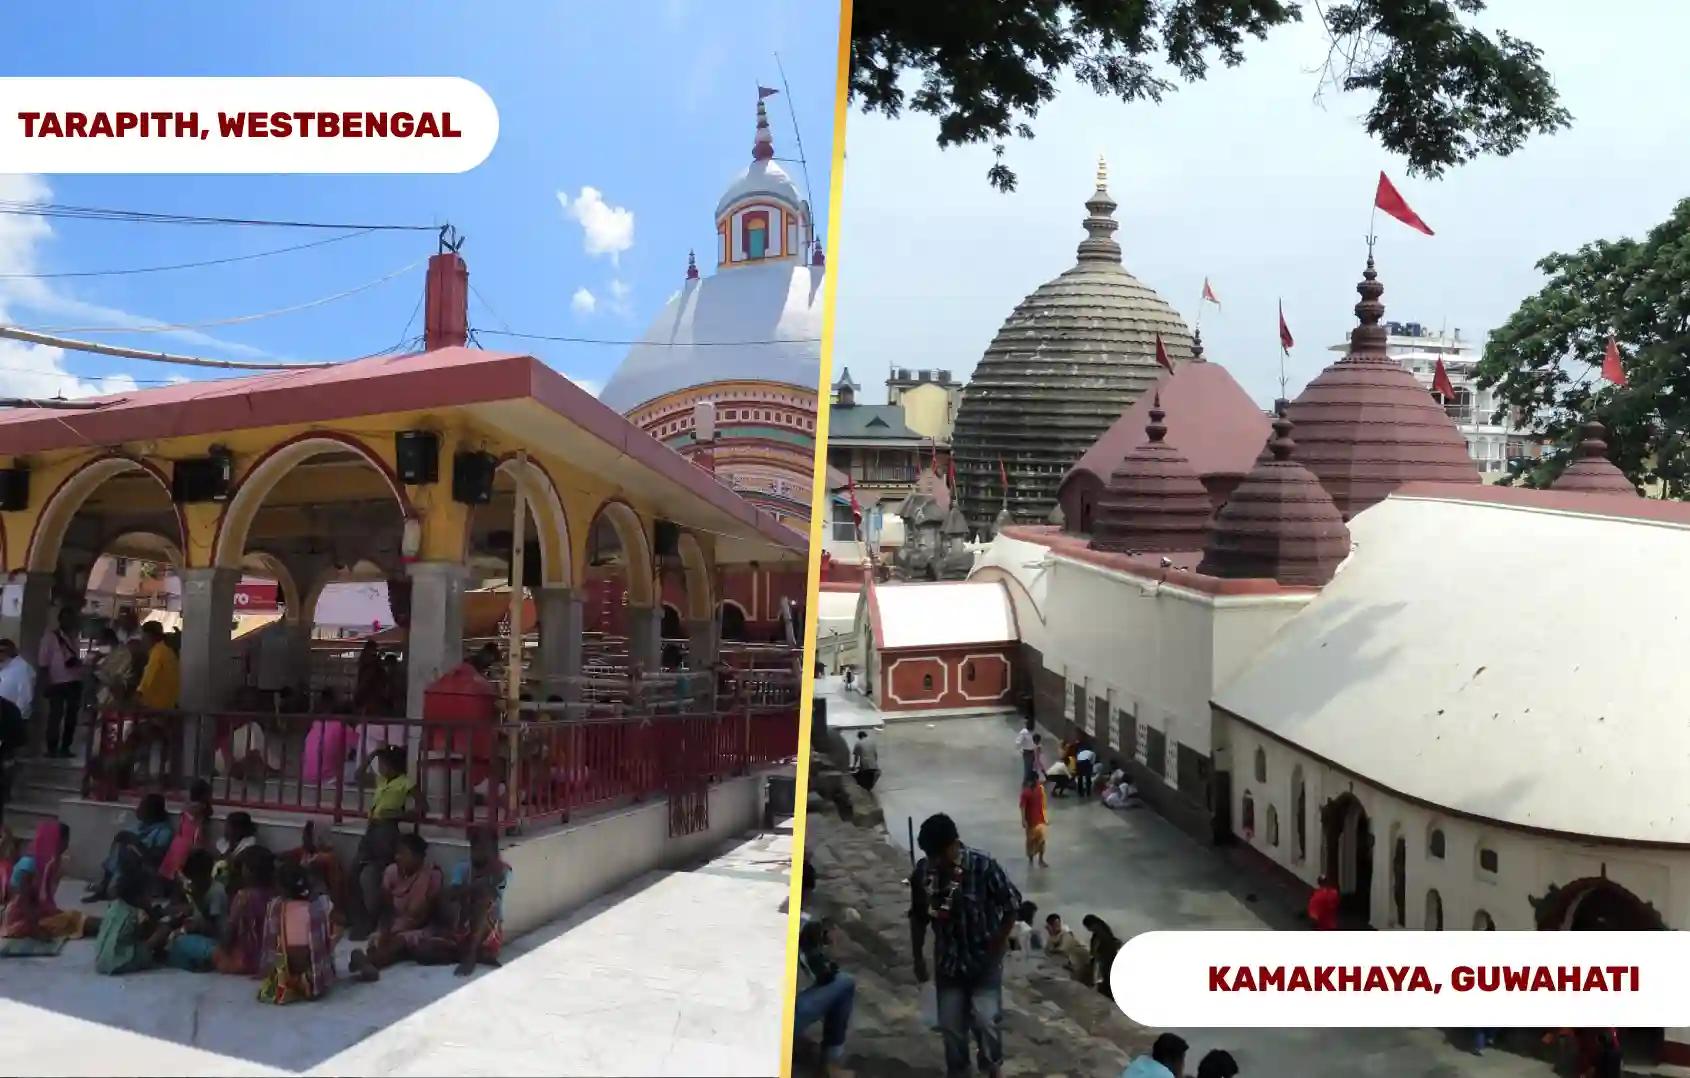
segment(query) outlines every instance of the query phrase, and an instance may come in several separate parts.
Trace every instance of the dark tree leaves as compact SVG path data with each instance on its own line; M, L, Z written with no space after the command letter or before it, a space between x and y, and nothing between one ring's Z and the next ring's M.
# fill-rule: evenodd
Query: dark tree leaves
M1247 39L1263 39L1270 29L1301 19L1301 7L1288 0L858 0L853 4L850 91L864 109L896 117L906 108L937 117L939 146L991 142L997 156L987 176L998 189L1013 190L1017 178L1003 160L1009 137L1032 138L1031 122L1056 93L1056 80L1066 71L1096 92L1129 101L1159 101L1179 80L1201 81L1215 60L1229 67L1242 62ZM1535 47L1502 31L1490 38L1461 21L1483 10L1483 0L1349 0L1316 10L1331 38L1323 83L1344 91L1372 94L1366 129L1388 149L1407 158L1410 173L1434 176L1482 154L1508 155L1533 133L1553 131L1569 123Z
M1690 309L1690 198L1642 240L1596 241L1570 254L1554 253L1537 264L1550 279L1540 291L1527 299L1491 337L1476 372L1481 385L1494 386L1498 399L1554 444L1541 461L1514 469L1509 480L1544 487L1563 471L1578 437L1578 425L1592 417L1607 425L1610 456L1635 484L1654 487L1671 499L1690 495ZM1601 363L1609 333L1616 337L1629 384L1617 388L1600 379Z

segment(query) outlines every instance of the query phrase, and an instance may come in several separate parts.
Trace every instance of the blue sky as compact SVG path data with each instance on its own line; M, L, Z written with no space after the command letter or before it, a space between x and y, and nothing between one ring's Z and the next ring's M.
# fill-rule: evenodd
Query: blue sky
M620 339L636 338L683 279L688 249L712 250L712 212L721 189L750 161L757 84L779 86L778 51L792 92L769 100L778 157L797 157L790 103L804 138L812 202L825 236L837 50L837 6L824 3L680 2L329 3L310 0L256 15L253 7L200 1L160 7L80 2L5 6L0 33L13 44L6 75L456 75L478 82L499 106L502 133L491 157L469 174L442 176L0 176L0 198L200 215L454 225L467 237L472 327ZM432 233L376 233L305 251L212 268L127 276L45 280L0 277L0 319L16 325L47 327L200 322L291 306L362 285L434 253ZM178 333L83 334L102 341L224 358L339 359L375 352L421 330L421 314L405 329L423 288L421 266L391 281L321 308L234 326ZM0 216L0 274L120 269L225 257L308 243L326 233L51 220ZM195 370L0 343L0 390L21 395L87 392L99 378L165 379ZM603 384L622 356L622 347L509 340L487 335L485 347L531 352L593 389ZM77 381L40 374L64 369Z

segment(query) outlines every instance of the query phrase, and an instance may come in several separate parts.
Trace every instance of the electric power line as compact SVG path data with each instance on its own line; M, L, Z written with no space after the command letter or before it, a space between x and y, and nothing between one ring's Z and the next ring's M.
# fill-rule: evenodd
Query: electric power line
M364 228L357 231L297 245L248 254L201 261L157 266L102 270L29 273L0 273L0 279L56 279L135 275L214 266L253 260L324 246L371 233L372 229Z
M725 341L680 341L672 342L626 339L595 338L564 335L550 335L518 332L510 330L480 330L483 334L554 342L598 345L664 347L686 348L691 347L743 347L761 345L800 344L819 344L822 338L778 338L755 340Z
M261 219L187 215L4 200L0 200L0 214L65 219L99 220L132 223L195 225L226 225L341 230L390 231L439 231L438 225L313 222L287 219Z
M375 279L343 291L299 304L267 311L199 322L117 326L4 327L11 329L46 335L73 333L156 333L218 327L251 322L322 306L362 292L391 280L424 264L427 259L419 259Z

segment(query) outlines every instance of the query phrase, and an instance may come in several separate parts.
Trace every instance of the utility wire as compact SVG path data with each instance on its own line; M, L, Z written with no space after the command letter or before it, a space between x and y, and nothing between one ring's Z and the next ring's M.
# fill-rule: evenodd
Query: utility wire
M374 229L364 228L357 231L297 245L254 253L202 261L156 266L120 269L34 273L0 273L0 279L56 279L135 275L214 266L253 260L319 247L370 234Z
M335 364L329 362L285 363L269 363L214 359L150 351L60 337L23 328L0 325L0 337L70 350L177 365L249 371L284 371L327 367Z
M438 225L425 225L315 222L286 219L261 219L187 215L5 200L0 200L0 214L66 219L104 220L117 222L192 225L228 225L340 230L393 231L417 231L438 232Z
M42 334L84 333L156 333L192 329L212 328L250 322L318 307L346 298L382 284L424 264L427 259L419 259L376 279L347 290L303 303L263 312L198 322L131 326L85 326L27 327L27 331ZM12 329L25 329L26 327L5 327Z
M670 342L628 339L613 339L524 333L508 330L481 330L483 334L556 342L600 345L666 347L686 348L691 347L742 347L758 345L797 344L819 344L822 338L778 338L755 340L727 341L686 341Z

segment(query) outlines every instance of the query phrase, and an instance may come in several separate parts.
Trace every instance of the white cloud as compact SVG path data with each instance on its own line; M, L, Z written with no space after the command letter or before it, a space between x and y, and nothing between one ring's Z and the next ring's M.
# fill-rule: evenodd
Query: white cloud
M609 283L608 288L611 298L609 302L611 309L624 316L631 314L632 310L629 300L632 288L620 279L612 279Z
M632 211L624 207L614 206L605 201L601 192L592 186L583 186L573 200L565 191L558 191L556 197L565 214L580 224L583 230L583 248L588 255L608 255L614 265L619 264L619 255L633 246L635 218Z
M590 315L595 311L598 302L593 293L583 286L578 288L572 296L571 301L571 307L577 314Z

